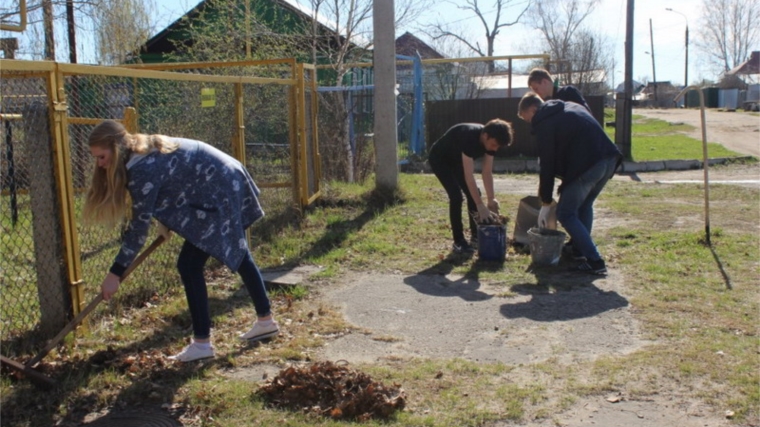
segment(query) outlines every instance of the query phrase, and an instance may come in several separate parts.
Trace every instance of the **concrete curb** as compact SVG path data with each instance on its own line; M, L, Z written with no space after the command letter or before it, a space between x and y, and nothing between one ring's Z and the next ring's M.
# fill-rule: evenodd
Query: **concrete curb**
M700 160L667 160L663 161L651 161L639 162L625 161L617 173L657 172L660 171L678 171L702 169L704 163ZM494 174L539 173L538 160L515 159L495 158L493 169ZM406 163L399 165L400 171L406 173L432 173L428 162L415 162L413 163ZM742 157L720 158L708 159L708 166L712 166L739 161L755 161L758 159L753 156L740 156ZM476 160L474 166L475 172L480 173L482 161Z

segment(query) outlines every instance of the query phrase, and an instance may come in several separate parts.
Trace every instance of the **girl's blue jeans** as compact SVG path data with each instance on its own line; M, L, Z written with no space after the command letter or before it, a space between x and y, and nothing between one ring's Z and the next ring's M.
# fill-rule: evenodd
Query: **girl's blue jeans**
M177 267L184 287L193 326L194 338L199 339L206 339L210 338L211 321L207 289L204 273L205 265L210 255L195 246L189 242L185 241L180 252L177 262ZM237 272L240 276L253 301L258 318L271 314L271 308L263 278L249 251L244 258Z

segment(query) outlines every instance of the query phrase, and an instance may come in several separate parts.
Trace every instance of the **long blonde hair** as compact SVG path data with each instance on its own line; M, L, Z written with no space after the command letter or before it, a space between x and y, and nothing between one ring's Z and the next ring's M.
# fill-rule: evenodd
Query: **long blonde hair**
M121 123L111 120L106 120L95 127L89 137L88 146L109 150L112 154L107 169L95 166L83 209L83 217L86 223L95 223L113 227L125 218L129 201L129 195L127 189L127 173L126 164L131 153L146 154L154 149L164 153L169 153L175 151L179 145L163 135L130 134Z

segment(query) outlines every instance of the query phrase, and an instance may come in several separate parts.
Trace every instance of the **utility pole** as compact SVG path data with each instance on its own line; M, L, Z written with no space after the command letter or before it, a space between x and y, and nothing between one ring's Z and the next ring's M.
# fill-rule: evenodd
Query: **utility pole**
M389 0L373 1L374 55L374 114L375 118L374 129L374 142L377 156L376 167L376 189L395 191L398 187L397 131L396 93L395 35L394 22L394 0Z
M633 80L633 34L634 0L627 0L626 32L625 47L624 95L623 99L616 102L616 122L615 141L623 153L625 159L632 160L631 139L632 109Z
M689 87L688 74L688 69L689 47L689 30L688 19L685 14L674 10L671 8L666 8L666 10L676 13L680 15L684 18L686 23L685 32L685 55L684 78L684 88Z
M649 21L650 25L650 35L651 55L653 74L653 82L654 96L655 104L658 100L657 93L657 82L655 70L655 54L654 50L653 37L652 20L650 17Z
M76 38L75 24L74 13L74 0L66 0L66 5L67 27L68 32L69 54L69 61L73 64L77 63Z
M45 60L55 61L55 46L53 22L53 7L52 0L42 0L43 17L44 25L45 47Z

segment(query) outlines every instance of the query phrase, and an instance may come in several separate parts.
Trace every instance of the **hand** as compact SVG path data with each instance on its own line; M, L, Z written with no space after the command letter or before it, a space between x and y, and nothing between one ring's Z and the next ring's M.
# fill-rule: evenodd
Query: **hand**
M481 203L480 202L477 206L478 212L477 211L478 216L478 220L477 222L481 224L489 224L491 220L491 211L487 208L485 204Z
M172 235L172 232L165 225L160 222L157 222L157 234L163 237L165 242L168 242Z
M101 285L101 292L103 296L104 300L109 300L118 290L120 283L120 277L114 274L109 272L104 279Z
M494 199L493 199L489 201L487 206L490 211L498 215L499 213L500 206L498 201Z
M550 205L542 205L542 206L539 212L538 219L538 226L541 228L547 228L551 207Z

